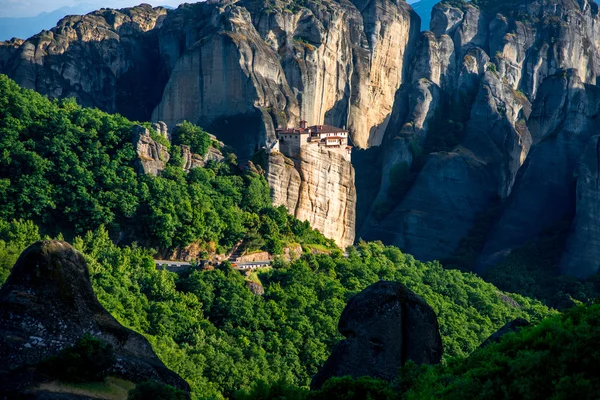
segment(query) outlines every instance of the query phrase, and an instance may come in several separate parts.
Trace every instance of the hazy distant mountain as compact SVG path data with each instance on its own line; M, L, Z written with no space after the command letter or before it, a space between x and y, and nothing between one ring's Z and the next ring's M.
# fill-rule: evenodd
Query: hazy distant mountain
M98 8L91 4L81 4L73 7L63 7L51 12L45 12L33 17L11 18L0 18L0 41L8 40L15 37L26 39L36 34L45 29L49 29L55 26L60 19L67 15L85 14Z
M430 30L430 25L431 13L433 8L440 0L421 0L416 2L410 3L416 13L419 15L422 21L421 26L421 30Z

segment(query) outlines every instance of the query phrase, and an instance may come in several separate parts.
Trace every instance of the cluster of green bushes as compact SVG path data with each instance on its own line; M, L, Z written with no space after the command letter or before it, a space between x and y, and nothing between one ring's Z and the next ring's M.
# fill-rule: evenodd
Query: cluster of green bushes
M45 360L40 366L41 370L47 374L61 381L78 383L83 382L102 382L108 376L109 370L116 362L116 358L112 347L113 346L87 333L79 341L72 346L63 349L60 353Z
M552 229L547 230L538 238L529 242L522 247L512 252L507 258L484 274L485 279L493 283L504 290L514 291L530 297L539 299L549 306L558 309L567 309L581 303L592 304L600 295L600 272L584 280L569 276L560 275L559 266L570 225L568 220L560 223Z
M185 121L175 131L171 162L159 177L138 175L133 168L137 155L131 142L131 130L134 123L118 115L109 115L98 110L79 107L73 100L52 101L32 91L22 89L4 75L0 76L0 219L7 221L15 218L34 221L45 233L54 236L61 233L68 239L104 225L112 237L126 243L134 241L163 251L196 243L223 253L244 237L262 235L262 240L253 240L253 246L279 254L287 242L301 243L305 240L328 246L332 243L306 225L296 221L283 210L276 210L271 205L268 185L263 176L249 171L241 172L235 163L209 161L205 168L195 168L188 174L182 169L179 145L189 145L194 152L205 154L211 144L209 134Z
M162 384L151 380L137 384L135 388L129 391L128 400L186 400L190 397L185 392L168 385Z
M349 297L381 279L402 282L426 300L438 315L445 351L444 359L467 356L485 339L505 323L517 317L524 317L535 322L550 312L539 303L517 295L509 295L518 305L506 300L496 288L472 274L443 269L439 263L422 263L392 247L386 247L379 243L360 243L345 257L339 249L328 255L307 253L295 262L276 261L272 270L259 273L265 292L264 296L256 296L250 292L242 275L226 266L211 271L194 270L182 275L156 270L151 251L141 247L119 247L112 242L106 230L101 228L74 240L72 244L86 256L95 292L101 303L121 323L145 335L165 364L189 381L197 398L231 396L238 390L251 388L254 382L262 379L272 382L281 381L304 388L325 361L333 347L341 337L337 331L338 319ZM17 238L31 228L31 223L14 222L9 230Z
M538 400L596 399L600 390L600 376L597 371L600 366L600 352L597 347L600 336L600 304L587 307L576 307L563 314L545 320L536 326L523 329L519 332L505 335L499 343L489 345L476 351L466 359L459 358L451 360L446 365L428 366L418 366L409 362L399 372L396 379L391 383L366 377L354 380L348 377L330 379L320 390L312 392L280 382L273 384L258 382L250 389L236 393L236 400L248 400L270 398L284 398L297 400L330 399L383 399L387 400L462 399L501 400L517 399Z

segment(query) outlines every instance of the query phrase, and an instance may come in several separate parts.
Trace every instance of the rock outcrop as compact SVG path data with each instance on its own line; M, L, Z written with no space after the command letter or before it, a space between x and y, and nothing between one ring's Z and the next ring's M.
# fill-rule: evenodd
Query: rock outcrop
M575 70L570 70L544 80L539 89L528 124L535 144L520 172L519 180L514 186L512 197L507 199L504 211L490 233L479 262L480 270L494 264L513 249L523 245L529 240L536 237L545 229L549 229L565 218L572 218L576 207L575 173L577 165L591 137L600 127L596 117L600 111L600 89L596 86L583 83ZM579 223L576 228L590 246L588 251L595 251L588 239L590 233ZM580 198L582 212L586 200ZM578 255L571 252L570 256L577 260ZM569 258L569 252L564 255ZM586 269L582 264L582 271Z
M576 204L576 211L571 231L561 263L561 272L568 275L585 278L600 271L600 136L596 135L590 138L586 149L580 160L576 172L577 178L575 198Z
M27 248L21 255L6 282L0 290L0 358L3 371L0 390L7 396L20 395L34 388L17 386L19 372L30 366L34 366L48 357L57 354L62 349L73 344L85 334L89 333L113 346L118 361L109 374L138 383L151 379L174 386L189 392L189 385L176 374L165 367L155 354L147 340L142 336L120 325L100 304L96 298L89 279L88 268L83 256L67 243L60 241L40 241Z
M419 31L420 19L406 3L388 0L305 2L303 6L276 1L269 4L250 0L234 2L224 0L184 5L173 11L146 5L120 10L103 9L84 16L67 16L51 31L45 31L21 43L4 43L0 48L0 70L22 85L53 97L76 97L82 105L98 107L109 112L119 112L132 119L165 121L170 127L185 120L201 124L238 149L241 156L248 156L274 137L276 127L295 123L301 118L315 122L349 127L354 143L363 147L380 141L391 113L395 93L403 81L405 60Z
M409 43L418 31L418 18L406 4L379 0L375 2L308 2L291 12L283 3L275 2L266 14L263 2L242 1L235 3L197 4L177 10L173 17L169 16L160 32L160 52L169 63L170 76L161 102L154 111L153 118L164 120L170 125L186 119L196 121L218 133L220 138L235 145L243 156L275 137L274 128L296 123L301 118L317 123L349 126L354 143L362 147L380 140L391 112L395 92L402 82L404 60ZM243 148L239 135L244 135Z
M137 7L120 10L103 9L83 16L68 16L59 21L56 27L48 31L44 31L23 42L15 49L17 43L0 45L0 59L9 58L4 62L0 61L1 73L6 74L23 87L35 90L52 98L75 97L80 105L96 107L111 113L118 112L134 120L148 120L152 110L160 100L167 77L159 56L157 31L168 13L163 7L154 8L145 4Z
M274 141L276 128L295 124L301 119L348 128L354 144L361 147L380 144L391 116L396 92L406 77L406 66L420 28L420 19L406 3L389 0L354 0L292 3L245 0L235 2L224 0L183 5L174 11L146 5L122 10L102 10L83 16L67 16L52 30L43 32L21 43L4 43L0 48L0 71L7 74L21 85L52 97L75 97L81 104L120 113L132 119L162 121L171 127L185 120L201 125L235 148L241 160ZM323 189L329 184L302 181L303 191L274 202L298 210L297 216L315 223L318 229L328 226L326 234L342 245L350 244L354 236L354 199L347 201L333 187L334 198L329 198ZM140 170L156 175L163 168L159 150L146 140L140 140L145 149L137 149L142 161ZM324 174L326 154L318 154L314 161L303 156L306 163L322 169L309 174L299 169L300 177ZM343 167L340 190L352 186L350 198L355 197L352 182L351 168ZM184 150L186 170L203 163ZM271 181L287 181L285 176ZM275 192L287 189L273 186Z
M140 120L164 120L170 127L185 119L199 124L235 148L241 160L274 143L276 128L296 124L299 119L349 128L352 143L358 147L380 146L375 155L354 158L358 176L370 182L356 184L378 193L358 193L361 210L349 211L354 201L351 189L342 195L352 177L351 169L332 166L334 182L326 183L324 154L307 155L291 163L272 155L268 169L275 204L283 204L298 217L309 221L343 246L356 237L380 239L424 260L453 257L476 227L481 234L482 216L494 215L472 252L480 254L477 264L481 272L561 219L574 220L561 271L583 277L599 270L591 260L600 252L600 242L586 239L587 232L595 232L594 190L585 167L576 167L596 126L596 82L600 73L599 16L597 3L587 0L519 0L508 4L501 2L442 2L432 7L430 31L419 32L420 20L405 2L350 0L295 3L223 0L182 5L176 11L142 6L120 10L101 10L82 17L66 17L54 28L24 41L4 42L0 47L0 69L22 85L54 97L75 96L80 102ZM185 152L186 169L202 163ZM362 160L377 160L377 166L363 164ZM594 164L589 153L581 163ZM302 165L317 169L310 173Z
M263 285L257 282L246 280L245 283L246 283L246 287L255 295L260 296L264 295L264 289Z
M158 136L162 137L165 140L153 139L150 130L140 125L135 125L132 129L132 142L138 157L136 161L136 169L139 174L146 174L157 176L165 169L168 162L171 157L169 150L165 144L160 143L160 141L166 141L170 143L171 139L171 134L168 129L167 125L162 120L151 125ZM187 172L194 168L200 167L204 167L208 161L222 162L224 157L220 150L211 145L204 156L199 155L192 152L189 146L185 145L180 145L183 169ZM210 138L216 141L215 137ZM219 141L220 146L224 145Z
M355 225L356 191L354 183L354 170L350 162L338 153L318 146L303 146L297 158L291 159L278 152L270 152L267 168L267 179L272 190L272 199L275 206L283 205L297 218L303 221L309 221L312 227L319 230L327 237L333 239L342 249L354 243Z
M440 362L443 349L436 316L432 308L421 298L400 283L396 282L378 281L350 299L340 318L338 330L346 338L338 343L326 363L313 379L311 385L311 389L317 389L328 379L335 376L339 377L349 375L355 378L369 376L390 381L395 377L398 369L410 359L417 364L436 364Z
M156 141L151 137L150 130L141 126L137 125L132 128L132 142L139 158L136 161L136 168L140 174L149 174L157 177L161 171L165 169L166 165L170 158L170 155L166 146ZM164 134L166 139L167 135L168 134L160 132ZM190 152L189 158L192 157Z
M577 214L562 262L564 272L585 276L598 270L593 260L600 248L587 238L594 229L593 189L585 182L593 182L593 173L581 166L576 190L575 169L591 136L596 132L598 59L600 51L596 38L599 25L598 7L594 2L561 0L522 0L507 7L500 3L478 8L473 4L438 3L432 11L431 32L422 32L415 50L416 58L398 93L380 152L382 167L379 193L357 213L365 217L358 222L358 236L367 239L381 239L425 260L452 257L477 224L481 233L482 215L497 222L477 241L483 243L477 264L482 271L559 221ZM594 158L590 152L582 163L594 166Z

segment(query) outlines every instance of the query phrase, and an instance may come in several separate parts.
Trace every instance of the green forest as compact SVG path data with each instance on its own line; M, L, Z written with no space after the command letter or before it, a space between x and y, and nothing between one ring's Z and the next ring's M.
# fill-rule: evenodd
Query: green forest
M186 122L177 129L169 149L172 156L166 169L157 177L137 174L134 165L137 155L131 141L132 120L79 106L72 100L49 100L0 76L0 283L5 281L21 251L41 237L69 240L86 257L93 286L99 301L120 323L146 336L163 362L189 382L194 399L322 398L326 399L377 398L515 398L515 390L524 398L550 398L524 395L537 385L546 385L559 395L575 388L585 394L600 387L599 380L590 374L600 357L591 345L598 342L599 306L576 308L562 315L535 299L503 292L472 273L443 268L439 262L423 263L393 247L376 242L361 242L342 251L308 224L271 205L269 187L260 170L238 168L235 154L227 153L224 162L210 162L187 173L183 170L180 145L188 145L201 155L215 144L202 129ZM331 379L320 391L308 392L308 384L342 336L336 331L339 317L349 298L379 279L401 282L427 301L437 314L444 347L443 364L431 368L407 365L392 384L363 377L355 381L347 378ZM256 277L264 287L264 296L254 295L247 286L247 279L226 262L210 271L195 267L181 274L155 269L154 257L194 243L206 252L225 253L243 238L248 249L281 254L286 246L300 244L305 252L294 262L279 256L269 270L259 271ZM479 351L478 346L501 326L520 316L537 325ZM525 377L516 389L506 386L520 375Z

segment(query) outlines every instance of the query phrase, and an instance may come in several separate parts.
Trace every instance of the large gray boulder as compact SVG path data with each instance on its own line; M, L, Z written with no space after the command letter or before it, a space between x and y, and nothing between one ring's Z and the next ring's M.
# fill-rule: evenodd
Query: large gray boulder
M367 376L388 380L395 378L398 369L409 360L419 364L435 364L440 362L443 351L441 337L439 332L437 318L433 310L425 301L399 282L379 281L350 299L340 318L338 329L346 338L339 343L323 367L313 378L310 388L317 389L329 378L349 375L355 378Z
M0 291L0 373L0 395L16 396L33 391L37 380L30 378L29 366L34 366L65 348L74 344L87 333L113 345L117 361L109 374L138 383L150 379L168 384L189 392L189 385L160 361L145 338L141 335L120 325L99 303L93 291L84 257L69 244L61 241L38 241L23 252L13 268L10 276Z

